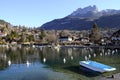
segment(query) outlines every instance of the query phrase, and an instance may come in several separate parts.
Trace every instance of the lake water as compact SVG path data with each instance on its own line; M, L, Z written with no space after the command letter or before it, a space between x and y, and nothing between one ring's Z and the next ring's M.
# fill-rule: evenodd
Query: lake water
M120 50L118 49L113 50L109 49L99 48L57 48L59 49L51 48L46 48L38 47L40 48L24 47L21 48L17 47L6 48L4 47L0 47L0 80L97 80L102 77L116 73L120 72ZM100 62L111 66L117 68L117 70L115 71L110 72L101 74L102 73L93 73L88 71L84 69L79 66L79 61L86 60L84 59L88 59Z

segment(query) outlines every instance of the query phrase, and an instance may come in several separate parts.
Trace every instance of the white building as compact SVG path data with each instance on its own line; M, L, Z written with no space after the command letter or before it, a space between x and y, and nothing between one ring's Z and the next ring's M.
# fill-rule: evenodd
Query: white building
M0 37L6 37L7 35L7 33L2 33L0 30Z
M120 30L116 31L118 32L113 33L113 35L111 37L111 41L113 45L120 45Z
M60 37L59 40L61 42L72 42L74 40L70 37Z

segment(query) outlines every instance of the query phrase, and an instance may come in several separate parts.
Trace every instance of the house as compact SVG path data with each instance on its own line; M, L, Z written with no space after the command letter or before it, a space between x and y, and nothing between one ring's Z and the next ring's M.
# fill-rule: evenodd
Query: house
M4 33L0 31L0 37L6 37L7 35L7 33Z
M113 34L111 37L111 41L113 45L120 45L120 30L119 30L114 33Z
M72 42L74 40L70 37L60 37L59 40L59 42Z
M74 40L76 41L80 41L80 43L84 44L88 44L89 42L89 38L85 37L86 38L81 38Z
M89 38L81 38L81 42L86 43L90 42L89 41Z
M34 33L34 38L37 39L39 39L40 38L38 33L36 33L35 35Z
M111 43L110 39L108 38L110 37L102 37L99 42L100 45L106 45Z
M112 44L115 45L120 45L120 37L112 37L111 40Z

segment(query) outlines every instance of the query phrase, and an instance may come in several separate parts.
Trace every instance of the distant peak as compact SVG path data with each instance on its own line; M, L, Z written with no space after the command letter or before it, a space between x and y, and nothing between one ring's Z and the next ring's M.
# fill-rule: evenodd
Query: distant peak
M111 9L107 9L99 11L96 5L91 5L93 6L90 5L88 6L83 8L79 8L67 17L75 18L79 18L83 19L88 18L96 19L102 16L107 16L116 14L120 14L120 10Z
M90 4L89 6L88 6L82 9L88 9L90 11L98 11L98 9L96 5L91 6Z
M71 16L78 16L83 15L89 12L98 13L99 12L97 6L95 5L91 6L91 5L88 6L83 8L79 8L70 15Z
M95 6L94 4L93 7L97 8L96 4Z

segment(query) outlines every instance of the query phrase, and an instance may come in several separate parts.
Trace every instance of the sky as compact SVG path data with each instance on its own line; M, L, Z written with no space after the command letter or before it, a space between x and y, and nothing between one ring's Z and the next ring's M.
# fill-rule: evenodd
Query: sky
M0 19L4 20L14 25L23 25L29 27L38 27L45 23L55 19L62 18L70 14L74 11L78 9L78 8L82 8L86 7L90 5L92 6L95 5L97 6L99 10L108 9L120 9L120 0L0 0Z

